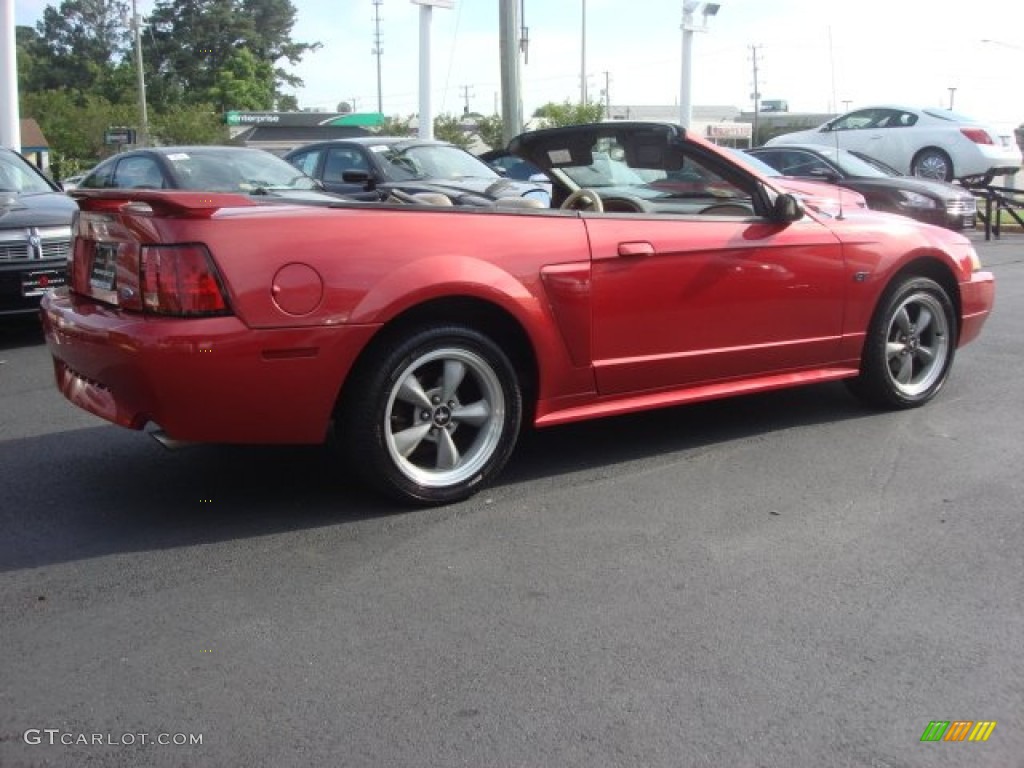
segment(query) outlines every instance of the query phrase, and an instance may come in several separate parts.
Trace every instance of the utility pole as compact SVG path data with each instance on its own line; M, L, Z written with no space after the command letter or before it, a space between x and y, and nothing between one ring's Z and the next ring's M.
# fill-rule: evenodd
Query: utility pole
M950 87L947 89L949 92L949 105L948 109L953 111L954 101L954 96L957 89L956 87Z
M469 114L470 110L469 105L469 100L471 95L476 95L469 92L472 86L468 85L464 85L459 88L463 91L464 105L464 114Z
M515 136L522 132L523 123L520 90L520 68L519 64L520 46L519 36L521 29L519 18L520 0L500 0L499 37L502 106L503 140L506 144Z
M381 27L380 10L383 0L372 0L374 7L374 21L375 25L374 40L374 46L371 53L376 57L377 95L378 113L383 114L382 95L382 58L383 52Z
M605 81L604 95L605 97L605 116L606 120L611 120L610 103L610 71L604 71Z
M750 45L752 57L753 77L753 92L751 95L754 102L754 110L751 145L758 146L759 126L760 100L758 69L758 45Z
M136 60L140 125L139 134L136 138L136 145L146 147L149 143L149 132L142 53L141 42L140 21L137 9L137 0L132 0L132 24L134 36L135 58Z

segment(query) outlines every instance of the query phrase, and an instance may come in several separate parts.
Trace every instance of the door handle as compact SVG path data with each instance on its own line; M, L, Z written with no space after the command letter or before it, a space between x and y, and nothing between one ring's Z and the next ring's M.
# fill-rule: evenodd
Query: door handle
M655 249L651 243L644 241L638 241L634 242L623 242L618 245L618 255L624 257L649 256L655 254Z

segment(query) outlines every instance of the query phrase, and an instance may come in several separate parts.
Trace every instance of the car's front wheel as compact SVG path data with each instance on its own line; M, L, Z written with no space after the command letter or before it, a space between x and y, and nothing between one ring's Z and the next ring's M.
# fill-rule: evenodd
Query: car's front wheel
M934 397L946 380L953 360L957 335L957 320L953 305L945 289L933 280L922 277L908 277L894 283L885 293L868 330L859 377L850 381L850 387L858 395L873 405L894 409L910 408L924 404Z
M505 353L488 337L468 327L450 325L425 328L405 334L381 346L358 368L342 402L341 437L350 465L378 488L398 499L423 504L442 504L466 499L500 472L516 444L522 413L522 396L516 373Z

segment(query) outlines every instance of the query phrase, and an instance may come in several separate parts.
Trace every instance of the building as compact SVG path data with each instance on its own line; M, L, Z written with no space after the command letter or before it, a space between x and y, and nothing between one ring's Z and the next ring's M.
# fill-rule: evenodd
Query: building
M294 148L317 141L369 135L369 128L381 125L384 121L384 116L377 113L278 112L253 112L229 111L223 116L233 143L262 148L277 154L283 154Z
M692 122L688 130L719 145L743 148L751 146L752 126L738 120L741 112L738 108L730 106L693 106L692 111ZM611 106L608 120L628 120L646 122L679 123L679 106L639 105Z
M20 118L21 147L20 152L41 171L48 172L50 163L49 151L49 145L38 123L32 118Z

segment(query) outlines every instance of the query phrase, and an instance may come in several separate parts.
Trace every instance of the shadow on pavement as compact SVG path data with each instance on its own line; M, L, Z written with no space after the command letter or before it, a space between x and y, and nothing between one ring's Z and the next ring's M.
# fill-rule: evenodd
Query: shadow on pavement
M170 453L143 434L114 427L101 427L0 442L0 462L6 488L0 519L0 572L119 553L180 547L340 524L410 512L409 508L376 495L347 479L336 453L327 447L267 447L195 446ZM519 447L497 486L464 503L439 509L411 511L422 520L443 520L479 506L482 499L529 493L530 482L582 470L605 471L619 464L661 456L684 461L688 452L735 440L763 437L773 431L870 416L839 384L819 386L662 410L525 433Z

